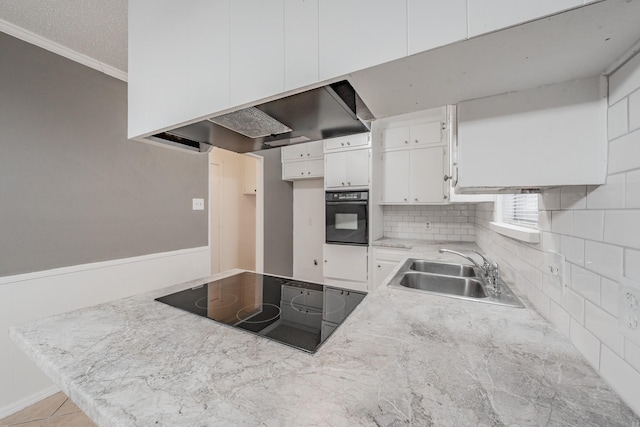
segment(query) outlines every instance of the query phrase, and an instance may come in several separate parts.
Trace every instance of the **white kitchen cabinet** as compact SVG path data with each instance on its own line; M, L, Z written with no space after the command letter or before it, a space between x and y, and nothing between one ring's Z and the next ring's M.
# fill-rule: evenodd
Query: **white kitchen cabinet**
M323 273L326 278L332 278L342 280L358 282L367 282L368 278L368 272L367 268L368 262L368 250L367 246L337 245L324 244L323 248L324 266Z
M318 178L324 176L323 141L312 142L299 144L283 147L281 151L282 161L282 180L293 180L314 178Z
M325 188L330 189L354 187L368 187L370 179L370 149L361 149L359 150L347 151L325 154Z
M284 0L245 0L243 1L230 1L230 36L230 77L229 81L231 105L236 106L258 100L284 91L284 66L285 62L284 51ZM199 55L206 55L217 56L218 52L209 48L198 52ZM189 23L188 28L193 28Z
M324 149L325 153L341 151L360 148L369 147L371 141L370 137L370 133L361 133L348 136L341 137L328 139L323 140L324 144Z
M284 15L285 35L284 44L285 60L284 69L285 91L306 86L319 81L319 74L318 64L319 60L318 47L318 0L285 0L284 7Z
M463 102L458 105L458 163L456 192L494 192L505 189L537 188L566 185L597 185L605 183L607 146L606 123L606 86L600 77L588 78Z
M408 148L416 146L442 144L442 122L438 120L429 122L419 123L404 126L390 127L383 130L382 139L382 146L384 150L399 148Z
M448 171L448 150L446 146L438 146L434 147L418 148L413 149L382 152L382 204L440 204L448 201L448 185L444 180L445 171Z
M372 288L374 289L382 284L383 282L398 265L409 253L409 249L374 247L373 250L373 257Z
M461 40L467 39L467 0L407 0L408 12L408 54L410 55Z
M156 133L160 130L225 109L230 106L229 87L229 0L214 0L198 3L197 7L188 6L182 1L135 0L131 3L128 12L129 25L128 40L129 57L128 64L128 138Z
M313 142L301 143L283 147L281 148L282 161L288 161L301 160L309 158L322 158L324 153L323 146L323 141L315 141Z
M407 10L405 1L379 1L373 4L368 0L321 0L319 4L319 58L320 80L324 80L347 74L351 72L403 57L407 55Z

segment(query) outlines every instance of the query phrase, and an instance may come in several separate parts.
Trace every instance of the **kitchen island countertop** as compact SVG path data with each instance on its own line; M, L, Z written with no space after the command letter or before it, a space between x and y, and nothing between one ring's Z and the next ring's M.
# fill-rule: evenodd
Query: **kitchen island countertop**
M314 356L156 302L153 298L210 281L203 279L43 319L10 329L12 338L99 426L282 425L349 426L357 425L474 426L515 425L640 426L640 419L626 406L561 334L531 308L512 308L388 288L385 284L371 292ZM415 244L410 254L433 259L459 260L436 252L440 245ZM446 244L455 251L476 248L473 244Z

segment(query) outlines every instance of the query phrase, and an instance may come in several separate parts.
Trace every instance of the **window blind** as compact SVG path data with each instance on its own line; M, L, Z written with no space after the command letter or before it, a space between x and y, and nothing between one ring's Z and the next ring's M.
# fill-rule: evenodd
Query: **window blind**
M502 195L501 199L501 222L537 229L538 225L538 194L514 194L512 195Z

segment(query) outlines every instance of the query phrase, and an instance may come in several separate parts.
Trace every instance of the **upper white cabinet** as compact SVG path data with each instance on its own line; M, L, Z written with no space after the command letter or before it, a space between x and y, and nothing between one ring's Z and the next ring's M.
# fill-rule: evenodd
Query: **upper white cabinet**
M362 133L348 136L329 139L324 139L324 152L332 152L352 149L355 148L361 148L370 146L371 139L369 133Z
M325 188L330 189L353 187L368 187L370 179L370 149L357 149L359 150L344 151L325 154Z
M447 147L443 145L429 148L416 148L404 150L382 152L382 204L437 204L446 203L448 199L448 186L443 178L448 165Z
M467 38L467 0L407 0L408 12L408 54L410 55Z
M285 27L284 38L284 63L285 69L284 73L285 90L296 89L319 81L318 26L318 0L285 0L284 7L284 21Z
M469 37L471 37L528 21L544 16L553 14L564 10L583 5L583 0L468 0L468 15Z
M284 0L244 0L230 2L230 95L231 105L239 105L270 96L284 91ZM218 55L216 51L208 49L207 53L213 56Z
M229 0L216 0L198 2L197 6L180 1L135 0L129 5L128 16L129 25L128 32L128 137L135 137L154 133L161 129L176 125L229 107Z
M282 180L293 180L315 178L322 177L324 172L324 158L323 141L316 141L307 143L297 144L291 146L283 147L281 151L282 161Z
M406 56L407 52L407 10L406 1L392 0L371 2L370 0L321 0L319 4L319 50L320 80L328 79Z
M606 91L603 78L594 77L464 102L458 105L458 164L456 189L460 192L486 192L506 188L533 188L564 185L599 185L605 182L607 150L606 119Z
M442 127L443 123L439 120L428 122L416 123L384 129L382 138L382 149L405 148L415 147L425 145L442 144Z

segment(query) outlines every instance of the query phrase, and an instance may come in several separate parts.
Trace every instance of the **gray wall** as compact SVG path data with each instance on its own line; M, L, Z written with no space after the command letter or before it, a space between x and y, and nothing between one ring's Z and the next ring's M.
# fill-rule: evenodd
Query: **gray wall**
M282 180L281 159L281 148L275 148L252 153L264 157L264 271L268 273L292 277L293 273L293 186L291 182Z
M0 32L0 276L4 276L80 264L208 245L208 222L206 211L191 211L191 198L207 198L207 155L186 153L127 140L127 88L125 83Z

